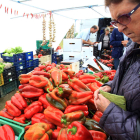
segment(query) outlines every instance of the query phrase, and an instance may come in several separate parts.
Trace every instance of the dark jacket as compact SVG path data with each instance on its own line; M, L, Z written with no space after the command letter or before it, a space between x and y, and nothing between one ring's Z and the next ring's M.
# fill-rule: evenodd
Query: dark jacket
M118 68L115 76L113 80L104 85L109 85L111 88L111 93L124 96L126 100L126 105L127 111L125 111L113 103L110 103L110 104L104 112L99 123L100 126L111 136L113 140L134 140L134 134L136 127L137 118L140 118L140 48L135 48L133 47L137 44L133 42L132 42L126 51L126 53L122 56L120 60L120 64Z
M103 41L105 34L106 33L103 33L100 35L99 42L102 42L102 49L104 49L111 50L110 45L110 34L108 34L109 39L108 46L109 47L105 48L103 46Z
M119 32L117 28L114 28L113 32L112 33L110 41L110 45L114 46L113 47L112 52L112 57L115 58L120 58L123 54L123 44L122 46L121 41L125 40L124 39L123 33Z

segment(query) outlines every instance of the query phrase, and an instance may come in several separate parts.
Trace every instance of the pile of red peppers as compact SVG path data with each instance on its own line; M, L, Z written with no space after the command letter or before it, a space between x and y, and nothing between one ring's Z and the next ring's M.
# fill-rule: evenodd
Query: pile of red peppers
M7 101L4 109L0 111L0 116L5 117L24 124L31 121L31 125L25 127L26 132L24 136L24 140L34 140L38 139L43 140L78 140L76 139L85 140L107 140L107 135L104 130L99 127L99 121L102 116L102 112L96 110L94 103L94 93L103 83L97 80L101 76L97 73L93 74L86 74L81 71L78 73L76 73L70 69L67 69L70 67L63 65L57 66L53 63L54 64L44 64L34 69L33 73L27 74L23 74L19 76L20 84L19 89L11 99L12 100ZM107 74L115 75L115 71L106 71Z

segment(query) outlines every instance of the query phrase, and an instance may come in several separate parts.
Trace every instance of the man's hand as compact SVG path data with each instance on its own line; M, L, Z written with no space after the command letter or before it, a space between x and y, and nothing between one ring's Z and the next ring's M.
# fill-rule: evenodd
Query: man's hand
M123 45L123 46L127 47L126 46L128 42L128 40L125 40L121 42Z
M94 102L97 109L98 110L102 112L104 112L111 102L102 95L100 94L99 93L97 101L94 97Z
M99 97L99 90L102 90L106 92L110 92L111 91L111 87L109 86L104 86L102 87L101 87L94 92L94 98L96 101Z
M94 45L96 43L94 42L90 42L90 45Z

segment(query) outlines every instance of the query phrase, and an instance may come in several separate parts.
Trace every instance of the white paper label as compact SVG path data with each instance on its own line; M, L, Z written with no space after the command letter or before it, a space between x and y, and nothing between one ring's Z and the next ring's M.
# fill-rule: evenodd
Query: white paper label
M12 77L11 79L8 80L11 81L12 81Z
M7 74L10 75L11 75L11 71L10 73Z
M23 59L19 58L19 62L20 61Z
M23 66L20 66L20 69L23 69Z
M31 59L31 56L28 56L28 59Z

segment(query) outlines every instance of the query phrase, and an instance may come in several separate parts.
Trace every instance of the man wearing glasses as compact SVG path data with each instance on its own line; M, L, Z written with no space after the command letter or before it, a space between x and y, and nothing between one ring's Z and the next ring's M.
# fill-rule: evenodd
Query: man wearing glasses
M110 8L109 9L111 13L112 18L112 22L111 23L114 27L118 28L119 32L123 33L133 41L128 47L125 54L121 57L120 62L120 63L113 81L107 83L102 87L98 90L95 91L94 96L94 101L97 108L99 110L103 112L103 115L100 120L99 125L110 135L112 140L140 140L140 121L139 123L140 115L140 0L105 0L105 5ZM99 94L99 90L101 90L112 93L113 94L124 96L126 100L126 110L128 111L125 111L101 95Z

